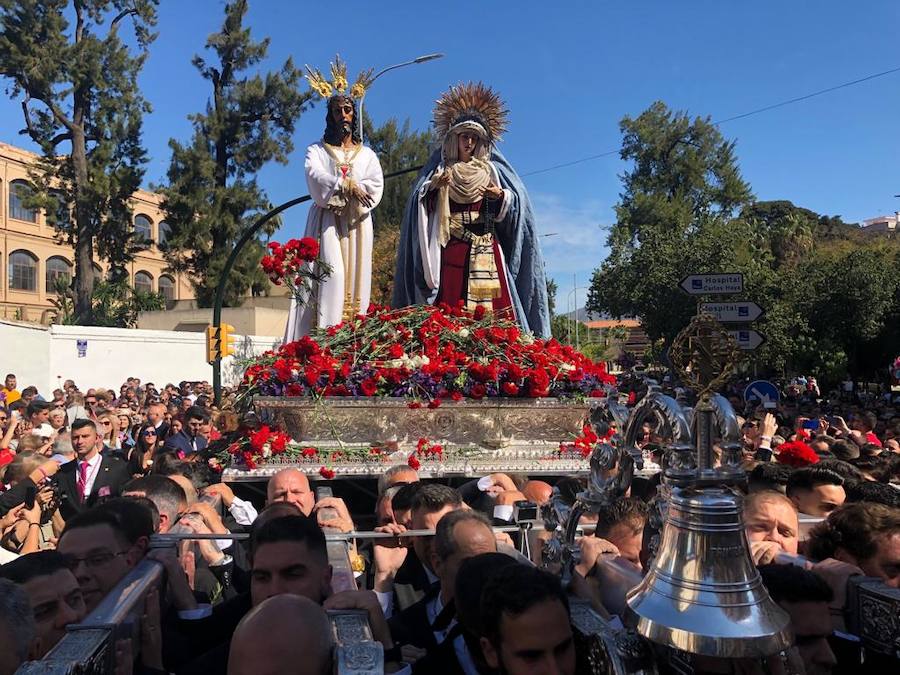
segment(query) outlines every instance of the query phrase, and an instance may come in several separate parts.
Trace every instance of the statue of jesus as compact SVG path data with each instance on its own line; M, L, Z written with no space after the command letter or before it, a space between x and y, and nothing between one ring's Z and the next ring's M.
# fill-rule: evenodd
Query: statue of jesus
M363 145L359 132L357 100L364 94L371 71L362 73L347 95L346 67L338 57L331 70L333 79L329 82L316 70L308 69L311 86L327 102L326 127L322 140L307 147L305 163L306 182L313 202L308 215L305 236L317 239L320 245L320 259L331 267L331 274L323 281L314 285L305 303L292 302L285 335L285 342L293 341L315 329L332 326L367 311L370 303L373 235L371 212L382 198L383 174L378 158L371 149Z

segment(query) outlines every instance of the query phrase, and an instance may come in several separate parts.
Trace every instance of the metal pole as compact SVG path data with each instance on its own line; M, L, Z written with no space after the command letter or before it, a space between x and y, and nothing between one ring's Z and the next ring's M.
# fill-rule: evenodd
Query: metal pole
M443 53L433 53L417 57L412 60L386 67L380 71L370 80L367 88L360 99L359 106L359 112L358 129L361 143L363 139L363 112L365 96L368 90L376 80L386 73L395 69L428 61L444 57Z
M255 221L241 236L236 243L223 268L216 290L213 308L212 325L218 329L221 325L221 318L225 287L227 280L239 254L244 247L259 231L267 222L287 209L310 200L311 196L307 195L290 200L274 208ZM213 374L214 401L216 406L221 405L222 386L221 381L221 358L217 358L212 364ZM420 170L424 167L420 165L399 170L385 175L384 180Z

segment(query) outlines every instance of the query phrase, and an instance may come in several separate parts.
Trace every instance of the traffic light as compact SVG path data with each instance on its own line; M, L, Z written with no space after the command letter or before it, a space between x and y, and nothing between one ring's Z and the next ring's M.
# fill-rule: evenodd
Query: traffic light
M211 364L220 359L235 353L235 347L236 337L233 335L234 327L227 324L223 324L219 327L213 326L208 326L206 330L206 343L207 361Z
M206 330L206 344L207 362L211 364L215 362L219 357L220 343L220 332L218 328L214 326L208 326Z
M234 327L227 324L222 324L220 332L220 340L221 358L235 354L235 349L236 337L233 335Z

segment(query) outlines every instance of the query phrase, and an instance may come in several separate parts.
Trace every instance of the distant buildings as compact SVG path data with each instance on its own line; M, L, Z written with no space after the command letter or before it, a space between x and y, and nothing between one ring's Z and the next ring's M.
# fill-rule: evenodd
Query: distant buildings
M893 233L898 231L898 223L900 223L900 212L896 212L891 215L884 215L865 220L861 223L861 227L865 232L872 233Z
M47 224L45 214L25 207L18 192L28 184L28 167L38 157L28 151L0 142L0 264L0 317L47 324L52 320L54 310L50 301L56 297L55 279L71 277L74 271L73 249L57 241L55 228ZM146 250L139 253L128 267L129 279L134 288L161 293L170 306L179 301L193 298L193 292L187 276L168 271L160 246L164 246L169 231L159 207L161 200L159 195L143 191L134 193L132 205L134 215L132 225L150 244ZM96 278L102 278L108 267L106 262L94 260L94 270Z

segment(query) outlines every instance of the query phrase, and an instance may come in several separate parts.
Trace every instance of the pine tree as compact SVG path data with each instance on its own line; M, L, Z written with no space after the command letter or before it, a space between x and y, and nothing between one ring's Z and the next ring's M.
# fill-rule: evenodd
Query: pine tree
M259 216L269 210L270 204L265 192L257 183L256 174L270 161L286 164L293 147L292 138L296 122L310 100L310 94L301 92L301 73L289 58L278 72L250 74L251 70L265 58L270 40L252 41L249 28L242 26L248 7L247 0L238 0L226 4L222 30L209 36L205 46L216 54L217 64L212 64L198 54L192 63L213 88L205 112L190 115L195 134L188 145L171 139L172 156L168 173L168 185L162 190L167 221L171 228L166 257L173 269L187 272L191 276L198 304L204 307L211 306L224 264L238 237ZM257 240L246 247L230 276L226 287L225 305L235 307L250 288L265 288L265 278L259 267L263 245ZM274 220L266 230L270 234L277 228L278 222Z
M142 115L150 109L137 87L137 78L154 35L157 0L0 0L0 74L11 82L11 94L22 98L26 134L42 149L43 157L30 173L34 192L28 197L31 206L43 208L63 239L75 250L74 292L76 321L91 323L94 280L93 255L110 262L112 281L123 280L127 263L142 246L132 233L129 200L143 178L146 157L141 142ZM133 50L118 36L123 23L129 23L136 37Z

